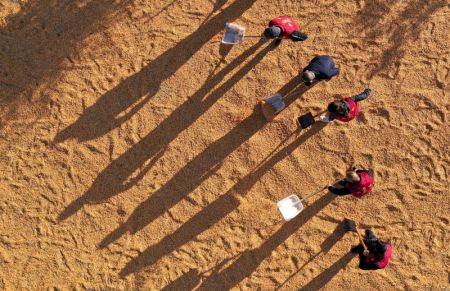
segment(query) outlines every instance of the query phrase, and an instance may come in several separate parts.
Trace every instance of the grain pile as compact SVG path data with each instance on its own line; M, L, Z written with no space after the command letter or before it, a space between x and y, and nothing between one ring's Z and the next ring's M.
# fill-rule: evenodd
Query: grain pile
M312 290L419 290L448 287L449 257L449 83L450 58L449 45L450 12L447 0L250 1L152 0L46 0L24 1L0 0L0 221L0 290L191 290L253 289ZM309 201L306 210L292 222L284 223L276 207L276 201L292 193L307 194L340 177L352 163L374 168L377 180L374 192L358 202L351 197L334 197L325 193ZM357 241L353 235L343 233L339 227L344 216L353 219L394 244L394 257L388 269L372 272L357 270L357 259L346 254ZM273 51L268 43L249 38L232 48L220 44L224 24L231 21L246 27L248 35L260 34L271 18L285 14L294 17L310 38L302 43L285 42ZM294 118L307 112L319 113L338 95L353 95L370 86L374 95L361 103L362 111L357 120L347 124L337 122L298 132ZM341 69L340 76L303 92L298 87L298 73L316 54L331 54ZM300 97L272 123L267 124L255 106L258 100L275 92L296 94Z

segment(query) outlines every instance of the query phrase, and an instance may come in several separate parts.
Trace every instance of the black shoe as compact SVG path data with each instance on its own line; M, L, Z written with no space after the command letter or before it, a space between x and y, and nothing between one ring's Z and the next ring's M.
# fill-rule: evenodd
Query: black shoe
M366 88L363 92L363 93L365 97L366 98L370 96L372 91L371 90L369 87L367 90Z
M294 31L291 35L290 37L294 42L299 41L305 41L308 37L306 33L298 32L299 31Z

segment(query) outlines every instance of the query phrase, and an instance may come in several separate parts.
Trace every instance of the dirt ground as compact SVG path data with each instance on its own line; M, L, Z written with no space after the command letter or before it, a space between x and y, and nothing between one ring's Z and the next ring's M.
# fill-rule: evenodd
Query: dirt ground
M0 290L275 290L431 290L450 288L450 225L449 165L450 9L447 0L315 0L311 1L201 0L0 0ZM293 193L304 196L341 177L353 163L375 169L376 183L373 193L360 200L323 193L307 201L305 210L295 219L285 224L275 202ZM390 239L394 247L392 263L382 271L359 271L358 260L347 251L358 242L354 234L344 232L341 223L345 217L356 220L362 229L371 227L381 239ZM241 45L221 46L224 23L233 22L246 27L246 35L260 35L270 19L283 14L293 16L310 39L300 43L285 41L277 48L255 38L246 38ZM359 93L368 86L374 94L361 103L362 111L355 122L318 124L299 132L294 119L307 112L319 113L335 98ZM342 71L338 77L305 90L300 85L299 71L317 54L331 54ZM297 99L271 123L266 123L256 105L260 99L277 92Z

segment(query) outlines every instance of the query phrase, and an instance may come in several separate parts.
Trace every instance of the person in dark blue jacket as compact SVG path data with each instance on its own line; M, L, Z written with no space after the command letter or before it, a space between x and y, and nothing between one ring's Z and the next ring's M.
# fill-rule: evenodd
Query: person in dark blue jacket
M303 69L303 73L302 77L306 85L310 85L315 80L329 80L333 77L339 75L339 70L336 66L331 56L315 56L310 62L308 66Z

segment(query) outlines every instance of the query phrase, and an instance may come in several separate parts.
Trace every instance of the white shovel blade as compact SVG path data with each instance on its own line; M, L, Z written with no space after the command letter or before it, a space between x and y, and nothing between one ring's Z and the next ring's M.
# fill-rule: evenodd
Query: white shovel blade
M299 214L303 209L303 205L297 195L291 195L281 200L277 203L278 208L286 222L290 221L291 220Z
M225 32L222 41L222 43L227 44L237 44L242 42L244 38L245 30L245 28L241 26L231 23L226 23L225 26Z

